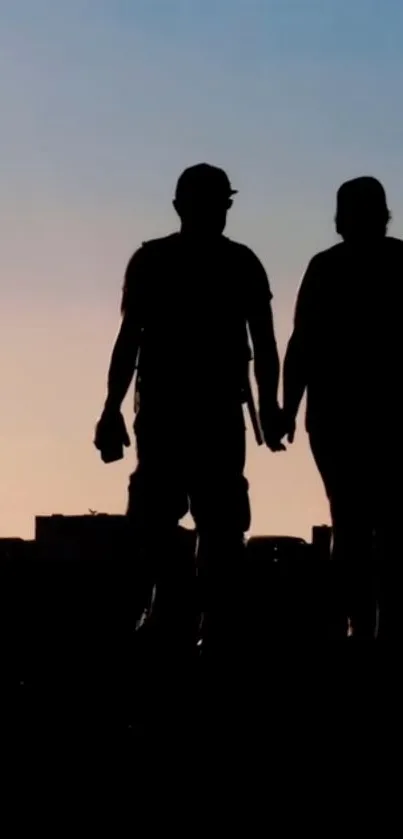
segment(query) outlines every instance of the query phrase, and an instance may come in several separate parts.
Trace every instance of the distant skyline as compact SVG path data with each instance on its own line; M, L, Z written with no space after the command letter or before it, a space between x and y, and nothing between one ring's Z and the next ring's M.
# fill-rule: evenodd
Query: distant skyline
M403 217L403 114L400 103L403 78L403 3L391 0L185 0L0 0L1 193L0 304L1 411L0 416L0 536L32 536L35 514L125 511L127 477L133 466L133 448L122 463L105 468L92 447L93 428L102 405L110 352L118 325L122 277L129 256L142 240L167 233L177 225L171 202L176 177L186 165L204 160L225 167L239 192L229 217L228 234L253 247L269 273L279 348L282 354L290 332L297 286L312 254L336 241L333 223L336 190L342 181L359 174L372 174L384 181L393 215L392 234L401 236ZM278 457L257 448L250 436L247 467L254 513L253 532L309 536L313 525L328 522L327 502L308 449L301 414L296 444ZM128 399L126 416L131 422L131 405Z

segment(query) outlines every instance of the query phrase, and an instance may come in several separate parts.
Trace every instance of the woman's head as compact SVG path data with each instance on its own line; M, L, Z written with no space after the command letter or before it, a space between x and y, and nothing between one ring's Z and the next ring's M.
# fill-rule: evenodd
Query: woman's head
M340 188L337 195L336 228L338 234L348 241L359 241L385 237L391 216L388 208L385 190L381 183L373 177L366 176L354 179L344 183Z

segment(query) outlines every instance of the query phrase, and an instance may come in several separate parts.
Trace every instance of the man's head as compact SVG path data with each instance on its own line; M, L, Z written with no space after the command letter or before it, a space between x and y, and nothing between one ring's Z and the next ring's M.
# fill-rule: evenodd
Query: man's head
M336 226L337 231L346 241L366 241L384 237L391 217L388 207L385 191L381 183L375 178L366 176L357 178L344 183L340 188L337 195Z
M173 204L181 220L183 229L199 234L214 235L219 235L224 231L228 211L232 205L232 197L237 191L232 189L227 175L223 170L205 163L201 163L186 169L179 178L176 188L175 198Z

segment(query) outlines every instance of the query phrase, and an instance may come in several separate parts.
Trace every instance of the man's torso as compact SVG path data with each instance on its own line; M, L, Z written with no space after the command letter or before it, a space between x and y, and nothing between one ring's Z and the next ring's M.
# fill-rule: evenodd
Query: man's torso
M149 402L169 400L171 406L209 399L239 399L247 364L247 296L248 270L247 249L222 236L214 244L189 242L178 233L168 237L144 244L144 285L142 321L143 330L139 362L140 399Z

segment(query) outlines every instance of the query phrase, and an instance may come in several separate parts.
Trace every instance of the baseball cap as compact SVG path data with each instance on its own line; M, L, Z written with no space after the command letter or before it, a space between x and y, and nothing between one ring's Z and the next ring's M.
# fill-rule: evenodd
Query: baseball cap
M204 196L227 199L238 192L233 188L226 173L223 169L205 163L201 163L196 165L189 167L183 171L178 180L175 195L176 199L186 197L193 196L197 197Z

